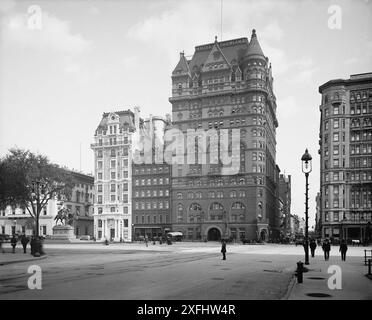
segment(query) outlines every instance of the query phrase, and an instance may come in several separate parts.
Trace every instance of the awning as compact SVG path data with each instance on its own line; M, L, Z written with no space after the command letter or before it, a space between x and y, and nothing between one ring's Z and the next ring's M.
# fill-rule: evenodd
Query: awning
M174 236L182 236L184 235L180 232L170 232L168 233L167 234L167 235Z

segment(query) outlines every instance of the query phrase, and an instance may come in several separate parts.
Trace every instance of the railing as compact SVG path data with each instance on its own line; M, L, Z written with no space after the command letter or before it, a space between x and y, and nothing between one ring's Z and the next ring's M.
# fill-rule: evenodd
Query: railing
M95 147L99 146L99 147L107 146L111 146L124 145L122 144L126 145L129 145L130 143L129 139L126 143L124 140L118 140L114 143L105 142L103 143L93 143L92 142L91 147Z

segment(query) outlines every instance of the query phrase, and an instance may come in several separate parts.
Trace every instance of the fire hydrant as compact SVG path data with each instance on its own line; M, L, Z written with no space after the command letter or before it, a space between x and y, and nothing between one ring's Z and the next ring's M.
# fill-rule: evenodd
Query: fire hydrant
M304 266L303 262L299 261L298 263L297 261L297 268L296 272L298 283L303 283L303 271L304 273L303 264Z

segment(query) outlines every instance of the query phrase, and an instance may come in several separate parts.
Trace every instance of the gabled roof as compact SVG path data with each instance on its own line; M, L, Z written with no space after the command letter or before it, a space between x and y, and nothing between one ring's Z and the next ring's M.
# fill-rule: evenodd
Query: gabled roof
M181 52L180 55L180 59L177 65L173 71L172 74L173 76L182 75L187 75L191 76L191 72L190 71L188 62L184 55L184 52Z
M234 59L238 62L245 56L248 46L248 38L238 38L235 39L219 42L218 45L223 54L225 58L230 64ZM205 63L210 53L213 48L215 43L211 43L195 47L195 52L189 64L189 68L192 74L200 70Z
M235 74L238 75L242 75L242 72L239 66L237 66L235 70Z
M224 54L219 46L217 40L217 36L214 43L214 44L211 50L210 51L208 56L204 63L202 68L202 72L204 72L215 69L226 69L231 67Z
M262 50L257 38L256 31L257 30L253 29L252 32L251 40L248 46L248 50L247 51L246 56L260 56L264 58L266 58L265 57Z

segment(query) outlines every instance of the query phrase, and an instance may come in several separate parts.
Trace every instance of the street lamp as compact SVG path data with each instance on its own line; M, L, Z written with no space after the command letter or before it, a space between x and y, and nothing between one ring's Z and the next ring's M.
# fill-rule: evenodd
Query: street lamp
M312 158L307 149L306 148L305 152L301 158L302 164L302 172L305 173L306 186L305 201L305 264L308 265L309 263L309 248L308 229L308 198L309 200L308 194L308 190L309 186L308 181L309 174L312 170Z

